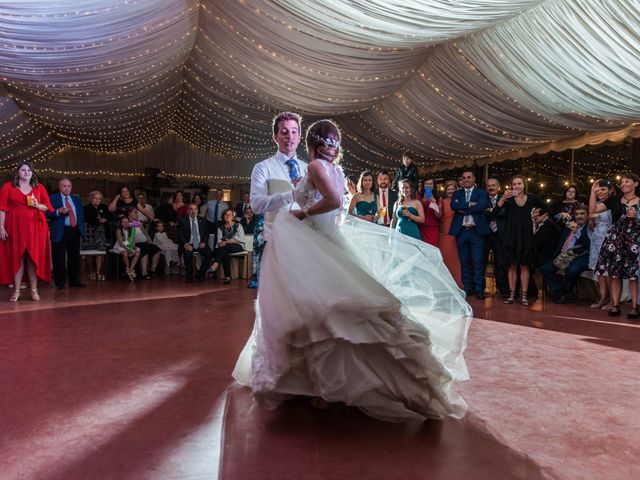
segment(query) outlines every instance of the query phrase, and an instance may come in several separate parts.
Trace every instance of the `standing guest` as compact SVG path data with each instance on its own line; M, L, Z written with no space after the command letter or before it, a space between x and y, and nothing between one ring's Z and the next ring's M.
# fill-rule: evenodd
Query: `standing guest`
M137 210L133 209L129 213L129 223L132 227L132 233L136 247L140 250L140 255L141 277L147 281L155 276L155 272L160 259L161 251L159 247L154 244L144 225L138 219L138 214ZM149 267L149 259L151 259L151 263Z
M422 240L427 243L436 247L439 247L439 225L442 214L442 204L438 198L434 179L430 178L424 180L424 190L423 197L417 197L422 201L425 214L425 222L419 225Z
M581 273L588 269L590 245L590 241L588 233L588 209L584 204L578 204L574 210L575 220L571 220L567 223L559 242L554 252L554 259L541 266L540 271L544 278L551 295L556 297L556 303L563 304L567 302L571 295ZM570 252L575 256L564 269L565 285L560 280L556 274L558 267L555 262L555 257Z
M442 201L442 215L440 225L440 231L439 246L445 264L458 286L462 288L460 260L457 250L456 237L449 234L452 221L454 216L454 212L451 208L451 200L454 193L457 189L457 181L450 180L445 183L445 197Z
M465 188L464 185L465 184L464 180L463 175L459 175L457 179L457 189L460 190L464 188Z
M141 191L136 197L138 204L138 209L144 214L139 216L139 220L147 229L155 219L155 215L153 207L147 202L147 198L145 193Z
M125 268L125 272L131 282L134 282L136 276L135 269L140 257L140 250L135 244L134 240L135 236L134 227L130 225L128 216L121 216L118 222L118 226L116 230L116 242L111 250L112 252L121 256Z
M567 222L574 219L575 210L579 203L579 197L576 185L569 185L564 189L562 202L554 212L554 217L555 221L564 225Z
M67 278L70 287L87 287L79 279L81 263L80 248L81 240L85 238L85 229L84 210L79 196L71 194L73 184L69 178L63 177L59 182L59 193L50 195L50 201L54 211L46 213L50 223L50 230L52 251L54 283L58 289L64 289Z
M224 193L222 189L218 189L215 193L215 198L207 202L205 209L205 216L208 223L208 228L215 236L218 226L222 219L222 213L229 208L227 203L223 201L223 197Z
M599 301L591 305L591 308L600 308L604 310L611 310L607 303L611 289L611 277L598 274L596 268L598 259L602 245L607 234L612 225L612 218L610 209L603 212L590 214L589 233L591 244L589 259L589 269L595 271L598 277L599 295ZM603 203L611 197L613 190L613 182L607 179L605 180L600 180L599 185L596 191L596 205Z
M518 276L518 268L520 268L520 283L522 287L521 302L524 307L529 305L527 291L530 279L530 267L536 263L537 251L533 231L532 210L537 207L541 208L545 204L536 196L527 192L527 179L521 175L515 175L511 180L511 186L497 203L497 208L505 210L506 222L506 227L504 236L505 262L508 267L508 282L510 291L505 303L510 304L516 302L516 292Z
M357 193L352 198L348 209L350 214L366 221L373 222L378 221L378 204L376 196L374 192L374 181L373 174L369 171L364 171L361 174L357 184Z
M378 223L384 226L389 226L393 217L393 213L392 208L396 203L398 199L398 193L389 188L391 183L389 173L386 171L382 171L378 173L377 178L378 192L377 190L378 205L379 209L378 210L379 218Z
M350 204L353 197L357 192L357 181L356 175L350 174L345 176L345 194L343 198L343 208L344 214L350 214L351 212L349 209Z
M174 193L174 206L176 210L176 213L178 221L182 218L189 216L187 211L188 207L184 200L184 195L183 191L179 190Z
M121 186L117 195L113 198L108 207L109 211L117 218L128 215L130 209L134 208L138 210L142 215L147 216L146 212L140 208L138 202L131 194L127 186ZM152 216L149 220L153 220Z
M265 245L269 240L272 223L279 211L284 211L297 206L293 197L293 189L307 172L307 164L297 159L297 149L300 141L301 129L301 117L293 112L281 112L274 119L272 125L273 133L272 138L278 148L277 152L271 157L256 164L252 172L250 193L252 210L259 214L254 235L253 263L255 272L249 287L257 288L262 253Z
M505 228L505 213L504 209L496 209L497 203L502 196L500 192L500 184L497 178L493 177L487 179L486 187L489 198L489 205L486 211L486 217L489 224L490 233L486 236L486 240L484 256L486 265L490 250L493 254L494 274L496 282L496 287L504 298L509 297L509 289L505 261L505 254L503 245Z
M455 213L449 233L455 236L460 260L463 286L468 296L475 293L478 299L485 299L485 261L484 254L485 238L490 231L485 215L485 211L489 204L487 192L475 186L476 177L471 170L465 170L462 174L464 188L454 193L451 202L451 208Z
M399 182L404 179L409 179L416 190L418 182L418 169L414 162L414 156L412 152L408 151L404 151L402 155L402 165L398 168L393 182L392 189L397 192L399 187Z
M422 238L420 232L419 224L424 223L425 219L425 215L423 205L416 197L415 188L409 179L402 179L399 184L401 191L400 197L393 208L394 216L391 226L403 234L421 240Z
M8 301L17 302L21 294L20 286L26 269L31 291L31 297L35 302L40 299L37 288L38 277L46 282L51 282L50 238L45 213L53 210L46 189L39 182L36 174L28 163L22 161L14 172L11 180L3 185L0 191L0 285L13 283L14 289Z
M193 283L193 254L198 253L202 258L202 263L195 277L196 281L200 282L204 281L206 271L211 263L213 253L208 245L209 235L207 223L203 218L198 217L198 209L196 204L190 204L188 207L188 216L180 220L177 227L177 235L178 251L183 257L185 267L186 283Z
M155 215L157 219L165 223L165 228L169 224L173 224L177 223L177 212L174 203L174 194L171 192L163 192L161 196L161 203L158 207Z
M87 233L86 239L81 245L81 250L95 250L105 252L109 250L109 223L112 218L107 206L103 203L103 194L99 191L93 191L89 193L89 202L84 208L84 214L85 224L94 232L90 237ZM106 278L103 271L103 263L104 255L91 255L89 258L89 279L94 280L104 281Z
M228 284L231 280L230 276L231 260L229 254L238 253L244 251L245 234L242 227L239 223L235 221L234 211L229 208L223 212L223 221L218 230L217 237L218 241L214 255L214 260L211 266L211 271L215 272L221 263L222 264L224 273L224 284Z
M612 308L608 311L608 316L617 316L621 315L620 300L623 279L628 279L632 302L632 308L626 317L630 319L639 319L637 278L638 268L638 239L640 235L640 222L638 218L640 195L640 177L630 172L622 176L620 182L621 196L611 196L602 203L597 203L597 192L600 187L600 180L595 181L592 186L589 206L591 213L601 213L610 209L612 218L612 225L605 237L600 252L596 267L597 273L603 276L611 278L611 294Z
M155 226L155 234L153 238L153 241L156 246L160 248L162 256L165 258L166 266L169 269L171 263L180 264L180 256L178 252L178 245L170 239L169 239L165 230L164 222L158 221Z
M253 236L256 224L256 217L254 216L252 208L249 206L244 210L244 215L241 221L241 224L243 228L245 235L249 235Z
M203 216L202 210L204 206L204 204L203 197L201 193L196 193L193 195L193 199L191 203L194 203L198 208L198 216Z
M241 202L236 205L236 209L235 212L237 220L239 221L244 217L244 213L246 209L246 208L250 208L250 194L249 192L245 192L242 196L242 202Z

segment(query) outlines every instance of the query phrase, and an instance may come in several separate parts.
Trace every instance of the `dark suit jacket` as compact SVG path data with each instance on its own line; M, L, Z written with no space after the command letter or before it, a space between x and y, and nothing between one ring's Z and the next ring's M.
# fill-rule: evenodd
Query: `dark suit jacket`
M538 229L534 234L534 238L537 250L535 266L539 267L555 258L557 246L560 235L560 230L557 224L549 217Z
M50 201L54 210L53 212L46 212L46 215L49 220L50 236L52 243L57 243L62 241L64 232L65 220L68 216L66 215L58 215L57 210L66 205L63 205L63 197L61 193L50 194ZM85 238L85 229L84 208L78 195L72 194L69 196L75 207L76 221L80 234L83 239Z
M588 233L588 223L587 223L581 227L581 232L580 237L575 243L574 247L572 248L578 255L589 254L590 248L590 239ZM561 253L561 250L563 245L570 233L570 230L565 227L556 248L555 253L553 258Z
M465 215L471 215L475 223L476 229L479 235L486 235L490 233L490 229L485 216L485 211L490 204L487 191L475 187L471 193L470 200L468 204L465 199L465 188L454 192L451 202L451 207L454 211L454 215L449 232L450 235L457 236L462 229L463 222ZM472 202L476 202L474 206L468 205Z
M394 191L390 188L387 188L388 196L387 194L388 199L387 210L388 214L387 214L390 224L396 212L393 212L393 208L398 199L398 193ZM381 206L382 202L380 198L380 190L378 187L374 192L378 201L378 205Z
M505 232L506 226L506 210L494 207L492 208L490 199L488 196L488 203L487 210L485 210L485 216L488 224L493 221L497 221L498 234L499 238ZM502 197L502 193L497 195L496 204Z
M182 254L184 250L184 246L190 242L191 238L191 219L188 217L184 217L178 221L176 229L176 237L179 253ZM207 221L200 217L197 217L198 227L201 242L208 243L210 234L208 230ZM199 246L194 246L196 250Z
M236 207L235 211L236 217L243 218L244 216L244 204L245 203L241 202L237 204Z

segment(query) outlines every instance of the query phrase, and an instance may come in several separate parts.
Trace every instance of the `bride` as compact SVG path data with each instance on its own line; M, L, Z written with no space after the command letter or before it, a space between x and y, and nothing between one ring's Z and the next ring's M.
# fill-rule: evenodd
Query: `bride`
M444 265L438 249L412 238L350 216L338 227L344 179L343 170L335 163L340 154L340 133L336 125L326 119L309 127L306 139L309 161L308 173L295 188L294 197L301 210L279 212L262 261L254 330L238 360L233 376L240 384L251 387L259 403L271 407L292 396L306 396L356 406L372 417L391 422L451 416L461 418L466 412L466 402L452 389L454 381L467 379L468 375L463 356L471 314L470 308Z

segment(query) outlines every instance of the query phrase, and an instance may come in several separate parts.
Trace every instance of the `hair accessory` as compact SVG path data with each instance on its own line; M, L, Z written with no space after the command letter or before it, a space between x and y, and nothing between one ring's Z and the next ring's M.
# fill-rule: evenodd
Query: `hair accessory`
M316 134L312 134L311 137L314 141L322 143L325 147L339 148L340 146L340 141L337 139L333 137L321 137L320 135Z

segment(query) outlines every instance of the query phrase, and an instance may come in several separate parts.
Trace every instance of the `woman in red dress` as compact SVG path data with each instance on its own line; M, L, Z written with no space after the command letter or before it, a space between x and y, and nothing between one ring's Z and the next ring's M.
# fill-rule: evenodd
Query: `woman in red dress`
M456 237L448 234L454 214L450 206L451 198L457 187L457 182L453 180L445 182L445 197L442 201L442 216L440 226L440 241L439 246L445 264L453 277L460 288L462 288L461 275L461 270L459 258L457 250Z
M439 247L439 226L442 213L442 202L438 199L435 187L435 183L434 179L424 179L424 195L421 200L423 204L425 213L425 223L419 224L422 240L427 243L436 247Z
M36 174L28 163L21 162L14 174L13 180L4 184L0 190L0 284L4 285L13 283L14 289L8 301L15 302L20 298L22 280L26 265L31 291L31 298L36 301L40 299L37 288L38 277L47 282L51 282L51 266L49 230L44 211L53 211L47 191L38 181Z

